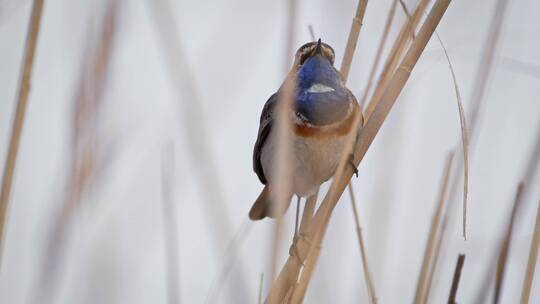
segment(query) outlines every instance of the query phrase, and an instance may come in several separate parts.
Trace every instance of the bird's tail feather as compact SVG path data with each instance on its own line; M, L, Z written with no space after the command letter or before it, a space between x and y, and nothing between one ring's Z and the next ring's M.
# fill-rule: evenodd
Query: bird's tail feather
M267 216L271 218L281 217L287 210L289 206L292 195L290 195L285 204L282 208L276 208L272 205L269 186L265 186L261 193L255 201L249 212L249 218L254 221L263 219Z

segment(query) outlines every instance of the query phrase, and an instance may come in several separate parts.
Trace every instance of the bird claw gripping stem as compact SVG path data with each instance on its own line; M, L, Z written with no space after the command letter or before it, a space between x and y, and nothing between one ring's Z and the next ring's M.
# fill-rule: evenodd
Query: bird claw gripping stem
M304 242L306 244L311 248L312 243L310 238L308 237L303 233L299 233L294 236L292 245L289 249L289 255L297 259L298 263L303 266L304 266L304 261L307 256L303 259L302 260L298 246L301 242L298 241L300 241Z
M358 178L358 173L359 173L358 169L355 164L354 161L354 156L355 155L351 154L350 153L348 162L351 166L355 176Z

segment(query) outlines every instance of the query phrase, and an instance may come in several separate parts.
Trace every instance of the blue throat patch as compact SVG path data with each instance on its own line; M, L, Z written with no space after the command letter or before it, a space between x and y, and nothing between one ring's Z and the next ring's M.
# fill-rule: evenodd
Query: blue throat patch
M298 85L296 95L296 111L300 113L309 123L320 126L335 123L345 118L348 110L350 101L348 91L340 82L339 76L329 60L320 55L316 55L307 59L298 71L297 77Z

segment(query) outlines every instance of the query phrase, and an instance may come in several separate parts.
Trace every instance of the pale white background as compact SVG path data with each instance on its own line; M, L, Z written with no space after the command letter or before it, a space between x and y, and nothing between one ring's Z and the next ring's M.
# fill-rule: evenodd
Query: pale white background
M268 97L279 87L284 75L286 28L286 1L237 0L225 1L178 1L173 6L187 62L193 73L204 114L210 152L217 165L215 173L223 192L221 203L230 219L230 230L215 231L206 212L203 191L212 191L200 183L199 164L193 160L187 148L180 102L194 102L175 95L148 2L123 0L109 79L100 116L99 134L102 147L111 149L111 158L95 186L83 199L67 239L52 303L166 303L166 291L160 163L163 149L172 140L175 148L175 199L178 222L181 295L182 303L204 303L228 257L226 245L241 228L248 232L241 245L230 276L221 284L220 303L256 303L260 272L265 272L265 294L270 270L272 220L248 224L247 210L262 187L250 166L260 110ZM432 39L408 83L360 167L360 178L354 179L369 258L380 303L411 303L446 153L459 141L459 123L452 80L440 45ZM43 268L44 247L67 186L74 91L77 86L88 34L99 32L105 1L46 0L33 75L33 81L8 217L0 279L0 303L34 303ZM540 39L539 2L534 0L511 0L509 6L483 112L470 171L469 239L465 243L460 236L460 220L450 225L451 244L443 258L430 303L446 302L457 253L467 253L457 302L471 304L508 216L515 189L524 171L540 125ZM366 303L367 296L348 196L344 196L334 213L323 247L319 265L309 288L306 303ZM438 27L456 71L466 111L484 40L496 1L454 1ZM0 8L0 170L4 165L31 1L2 0ZM356 1L300 1L295 47L309 40L307 25L312 24L318 36L334 47L340 63ZM540 191L537 178L527 195L522 216L517 220L501 303L518 303ZM351 91L361 97L391 1L370 1L349 80ZM286 219L287 226L280 264L285 260L295 218L291 208ZM531 303L540 302L540 278L534 282ZM391 34L392 40L405 18L399 9ZM246 280L239 284L242 271Z

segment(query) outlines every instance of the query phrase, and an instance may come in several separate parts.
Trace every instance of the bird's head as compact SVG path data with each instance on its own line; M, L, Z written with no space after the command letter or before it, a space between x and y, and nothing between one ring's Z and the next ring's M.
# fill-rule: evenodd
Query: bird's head
M295 55L295 66L300 67L310 58L316 55L319 55L326 59L333 66L335 58L335 53L332 47L325 43L321 42L320 38L317 42L309 42L301 46L297 51Z
M318 124L327 124L335 121L341 118L348 111L348 91L345 87L340 74L333 66L335 57L334 50L328 44L322 43L320 38L317 42L311 42L304 45L299 48L296 54L293 72L295 72L297 88L296 93L296 108L299 113L309 121Z
M300 92L304 91L314 93L321 93L332 91L342 87L342 83L340 73L333 67L335 55L334 50L327 44L321 42L321 38L316 42L310 42L300 47L296 53L295 60L295 65L292 69L296 71L297 85Z

